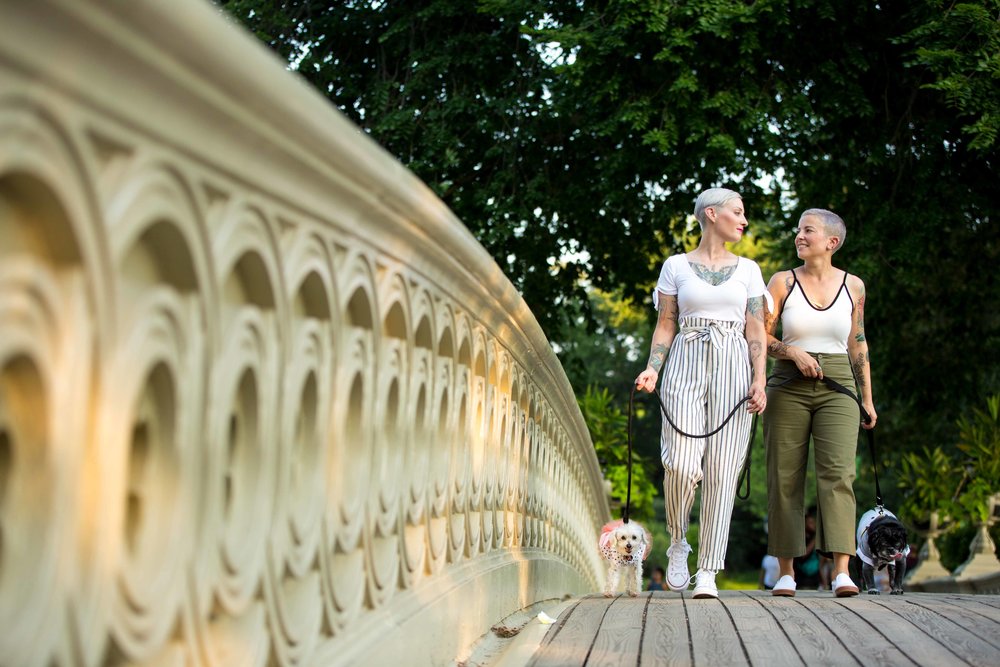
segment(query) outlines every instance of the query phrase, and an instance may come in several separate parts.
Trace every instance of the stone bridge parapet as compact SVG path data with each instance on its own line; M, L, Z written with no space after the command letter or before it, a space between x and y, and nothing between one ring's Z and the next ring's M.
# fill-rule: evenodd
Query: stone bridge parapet
M598 465L574 395L538 324L498 266L430 190L211 4L194 1L9 0L3 6L0 38L0 663L12 665L263 665L446 664L503 616L538 601L598 589L603 577L595 539L609 513Z

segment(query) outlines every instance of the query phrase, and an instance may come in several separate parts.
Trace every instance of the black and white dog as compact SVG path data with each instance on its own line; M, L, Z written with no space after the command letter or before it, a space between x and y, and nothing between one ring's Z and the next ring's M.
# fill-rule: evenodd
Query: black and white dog
M906 571L906 557L910 552L906 529L894 514L879 505L863 514L859 522L857 532L857 555L862 561L862 577L864 589L870 594L880 594L875 582L875 572L886 567L890 582L891 595L903 594L903 581Z

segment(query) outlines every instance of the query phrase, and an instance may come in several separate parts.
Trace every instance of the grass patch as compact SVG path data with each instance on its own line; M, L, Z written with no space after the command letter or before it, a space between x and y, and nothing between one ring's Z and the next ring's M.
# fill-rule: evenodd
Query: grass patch
M759 571L735 571L726 570L719 572L716 578L717 587L721 590L757 590L759 587Z

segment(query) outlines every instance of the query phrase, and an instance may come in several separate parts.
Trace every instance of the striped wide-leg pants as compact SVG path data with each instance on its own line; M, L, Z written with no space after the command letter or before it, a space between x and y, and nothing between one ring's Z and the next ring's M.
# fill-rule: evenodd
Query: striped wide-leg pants
M740 470L747 451L751 416L742 406L722 430L708 438L692 438L681 435L664 418L661 436L661 458L665 471L663 482L667 524L673 543L685 539L697 485L703 480L698 556L698 568L720 570L724 568L730 523ZM691 434L704 434L718 427L738 402L747 395L752 375L743 323L694 318L684 318L672 344L661 389L664 405L679 429Z

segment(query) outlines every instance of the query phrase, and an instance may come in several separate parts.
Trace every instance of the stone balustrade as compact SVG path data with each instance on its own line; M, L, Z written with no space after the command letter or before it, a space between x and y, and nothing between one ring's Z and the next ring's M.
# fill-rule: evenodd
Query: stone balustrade
M194 0L7 0L0 21L0 658L3 665L264 665L447 664L505 615L535 602L598 589L604 579L595 541L609 515L598 464L570 385L535 320L493 260L428 189L216 8Z

